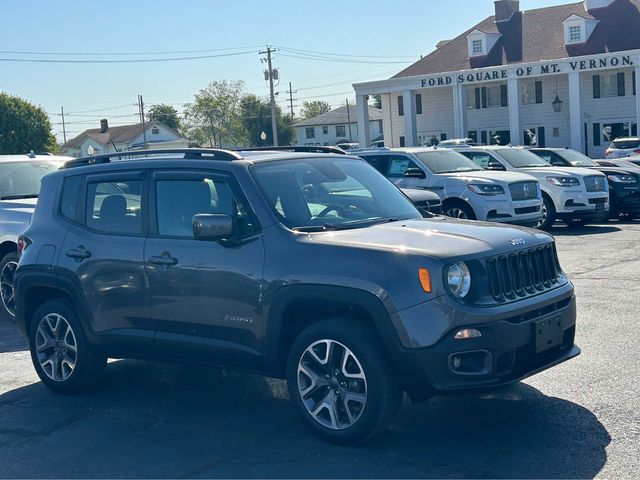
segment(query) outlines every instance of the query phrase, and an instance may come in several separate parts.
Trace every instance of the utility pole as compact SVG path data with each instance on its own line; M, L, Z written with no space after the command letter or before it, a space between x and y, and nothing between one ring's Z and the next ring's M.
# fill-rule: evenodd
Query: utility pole
M66 130L64 112L64 108L65 107L61 106L61 112L63 131L63 139L65 144L67 140L66 137Z
M292 96L295 93L297 93L297 90L294 91L292 88L292 84L293 83L289 82L289 89L286 93L290 94L289 95L290 110L292 121L294 117L294 109L293 111L294 106L293 102L294 100Z
M144 114L144 105L142 95L138 95L138 103L139 109L140 121L142 125L143 137L144 149L147 149L148 147L146 135L146 130Z
M348 124L349 138L349 142L352 143L352 134L350 118L349 103L348 99L346 99L347 119L348 121L347 126Z
M269 46L267 46L267 50L258 52L262 55L266 54L267 58L266 59L268 68L265 72L265 77L269 82L270 93L271 115L272 124L273 146L278 146L276 114L276 108L274 88L274 75L277 80L278 72L272 68L272 53L276 51Z

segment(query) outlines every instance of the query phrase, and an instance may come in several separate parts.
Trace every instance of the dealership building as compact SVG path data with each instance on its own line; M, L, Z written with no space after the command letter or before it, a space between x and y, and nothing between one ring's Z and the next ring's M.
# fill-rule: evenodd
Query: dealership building
M368 100L371 95L380 95L382 100L384 142L388 147L430 145L446 139L469 137L482 144L504 144L575 148L595 158L602 157L609 142L618 137L637 135L640 121L640 95L636 95L640 73L640 0L590 0L521 12L518 0L496 0L494 14L453 39L439 42L435 50L388 80L355 84L359 132L365 132L360 145L368 145Z

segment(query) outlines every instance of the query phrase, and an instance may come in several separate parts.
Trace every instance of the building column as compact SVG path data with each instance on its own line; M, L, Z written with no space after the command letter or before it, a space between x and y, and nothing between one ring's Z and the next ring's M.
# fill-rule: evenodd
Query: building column
M368 148L371 143L371 139L369 127L369 120L368 99L368 95L356 95L356 104L357 126L359 144L361 148Z
M568 76L569 84L569 111L570 133L570 147L575 150L583 152L582 137L582 122L581 99L581 78L579 72L569 72Z
M522 145L523 143L520 125L520 99L518 85L518 78L510 78L507 85L510 132L510 143L513 145Z
M465 109L466 103L464 97L464 90L461 84L457 84L452 87L453 93L453 103L454 125L454 136L457 138L466 138L465 125Z
M635 97L636 107L636 115L637 133L640 137L640 57L639 55L636 61L635 74L635 89L636 93Z
M381 101L383 120L382 130L384 142L385 147L395 147L394 143L391 112L391 94L381 94Z
M417 146L417 137L416 114L416 94L415 90L408 90L403 92L403 104L405 128L405 146L410 147Z

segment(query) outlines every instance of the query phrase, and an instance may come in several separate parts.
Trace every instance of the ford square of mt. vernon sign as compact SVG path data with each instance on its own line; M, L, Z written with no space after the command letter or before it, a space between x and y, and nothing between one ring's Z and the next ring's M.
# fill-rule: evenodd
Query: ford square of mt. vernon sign
M421 87L424 88L479 82L496 81L516 77L542 76L542 75L566 73L570 71L581 71L622 67L635 65L628 54L627 56L610 56L585 60L575 60L567 59L559 62L517 67L503 68L492 70L483 70L481 71L430 77L421 79Z

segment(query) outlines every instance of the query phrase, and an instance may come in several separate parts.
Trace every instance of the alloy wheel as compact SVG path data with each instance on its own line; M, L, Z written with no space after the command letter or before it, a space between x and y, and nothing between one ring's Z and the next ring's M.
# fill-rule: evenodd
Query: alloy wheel
M63 382L67 380L75 370L78 356L76 338L72 328L68 321L60 315L55 313L50 313L41 319L36 332L35 345L36 353L39 364L46 375L52 380L59 382Z
M465 212L461 209L457 207L454 207L448 210L447 209L446 215L453 218L460 219L468 219L468 217Z
M327 338L313 343L303 352L298 363L297 374L298 393L307 411L314 420L325 427L335 430L342 430L353 426L363 414L367 400L367 382L365 373L360 362L354 353L342 343Z
M4 308L11 316L15 316L15 305L14 280L15 272L18 266L18 263L14 261L10 261L5 264L0 273L0 295Z

